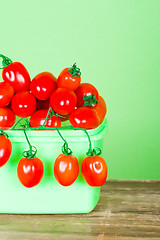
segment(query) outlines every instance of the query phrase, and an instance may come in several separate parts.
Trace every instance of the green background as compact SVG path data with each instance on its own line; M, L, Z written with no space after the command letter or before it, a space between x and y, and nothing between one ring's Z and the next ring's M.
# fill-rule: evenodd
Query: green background
M109 122L110 129L104 140L104 156L107 162L109 170L108 178L125 179L160 179L160 109L159 105L160 95L160 0L111 0L83 0L79 1L69 0L62 0L56 1L52 0L4 1L0 1L0 18L1 22L0 35L0 52L15 61L19 61L23 63L29 71L32 78L41 71L51 71L56 77L63 68L67 67L76 62L81 69L82 73L82 82L89 82L96 86L100 94L105 98L108 109L107 117Z

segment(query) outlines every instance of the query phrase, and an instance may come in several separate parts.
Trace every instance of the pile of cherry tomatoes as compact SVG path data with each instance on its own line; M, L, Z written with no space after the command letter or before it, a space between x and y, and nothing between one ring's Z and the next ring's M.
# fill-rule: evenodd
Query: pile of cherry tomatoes
M12 62L12 60L1 54L2 62L2 76L3 82L0 82L0 151L4 153L0 155L0 167L4 165L9 159L12 151L12 145L4 130L13 127L17 116L21 118L29 118L29 124L31 128L43 126L48 127L61 127L61 123L69 120L70 124L75 128L92 129L98 127L105 117L107 110L106 104L102 96L100 96L97 89L91 83L81 83L81 73L79 68L74 63L71 67L63 69L57 79L51 72L43 72L38 74L31 80L29 73L22 63L18 62ZM30 150L30 154L20 160L17 167L17 175L21 183L26 187L32 187L37 185L43 177L44 169L42 161L38 158ZM57 157L54 164L54 174L56 179L61 185L66 186L73 184L79 175L79 166L77 158L70 152L65 151ZM81 168L83 176L87 183L91 186L100 186L104 184L107 177L107 166L104 159L93 152L83 160ZM48 109L53 109L48 113Z

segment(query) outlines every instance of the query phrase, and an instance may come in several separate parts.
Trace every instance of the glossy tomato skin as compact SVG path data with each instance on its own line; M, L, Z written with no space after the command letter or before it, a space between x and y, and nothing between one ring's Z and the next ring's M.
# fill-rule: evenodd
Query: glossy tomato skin
M81 76L72 76L70 72L68 72L68 68L65 68L59 75L57 80L57 84L58 88L64 88L69 90L74 91L79 87L81 80Z
M82 172L82 174L84 178L88 185L93 186L91 187L96 187L101 186L105 183L107 176L108 168L107 170L107 165L104 159L100 156L87 156L87 157L83 159L81 168Z
M19 117L27 117L31 116L36 109L36 100L34 96L31 92L27 91L19 91L13 96L11 104L12 109L15 114Z
M10 102L14 94L14 90L13 88L9 83L5 82L0 82L0 107L6 107Z
M98 91L92 84L86 83L81 83L77 90L76 89L75 93L77 97L77 106L81 106L83 105L85 101L83 99L84 96L90 96L94 94L95 95L97 100L98 100L99 95Z
M42 72L35 76L31 82L30 87L30 89L33 94L37 99L41 100L45 100L49 99L51 95L55 90L57 87L56 78L52 73L48 72Z
M81 128L92 129L98 127L100 123L100 120L97 113L94 109L86 107L79 107L76 109L70 114L69 119L70 123L75 127L77 128Z
M0 167L4 166L8 161L10 157L12 150L12 144L10 140L4 136L2 135L0 135Z
M106 115L107 111L107 107L105 101L102 96L99 96L98 100L98 104L96 104L93 108L97 113L100 119L100 123L103 121Z
M16 119L14 114L11 109L7 108L0 108L0 128L5 129L7 129L13 126L15 122Z
M24 66L24 65L19 62L13 62L7 66L3 68L2 74L2 78L3 78L5 82L7 82L13 87L15 92L24 90L27 91L30 89L30 80L31 82L30 76L27 70Z
M61 115L65 115L69 114L73 111L76 106L77 102L77 98L74 92L66 89L60 88L59 88L55 90L51 96L50 101L50 105L56 113L60 114Z
M42 161L38 158L37 157L30 159L23 157L19 162L17 168L17 174L18 178L22 185L28 188L34 187L35 186L39 184L42 179L44 173L44 169Z
M34 112L31 117L29 123L30 121L30 126L33 127L37 127L42 126L44 122L48 112L48 110L39 110L35 112ZM47 127L59 127L61 126L61 122L60 117L56 116L52 116L51 118L47 120L44 126Z
M73 184L76 180L78 176L79 172L79 166L77 158L73 155L68 155L60 154L56 159L54 165L54 175L57 181L63 186L69 186Z

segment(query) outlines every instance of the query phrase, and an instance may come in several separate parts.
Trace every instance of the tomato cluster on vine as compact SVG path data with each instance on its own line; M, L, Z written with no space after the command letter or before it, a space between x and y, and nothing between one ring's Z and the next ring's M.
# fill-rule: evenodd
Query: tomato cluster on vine
M12 60L1 54L2 62L2 76L3 82L0 82L0 149L2 153L0 156L0 168L9 160L12 149L12 144L3 131L4 130L13 127L16 121L16 116L22 118L29 118L29 127L33 128L42 126L46 127L57 128L61 127L62 122L70 120L69 121L73 127L83 129L92 129L98 127L104 119L107 112L106 104L102 96L100 96L98 91L91 83L81 83L81 73L79 68L75 64L62 70L57 78L51 72L42 72L38 74L31 80L29 73L23 64L19 62L12 62ZM17 174L20 181L24 186L29 188L37 185L43 177L44 169L42 161L36 157L35 153L26 134L26 138L29 144L29 150L19 162L17 168ZM69 186L76 180L79 174L79 166L77 158L71 153L66 152L66 150L56 158L53 169L56 180L63 186ZM99 186L103 185L107 177L107 166L103 158L93 153L92 149L90 149L91 155L86 157L82 163L82 174L86 182L91 186Z

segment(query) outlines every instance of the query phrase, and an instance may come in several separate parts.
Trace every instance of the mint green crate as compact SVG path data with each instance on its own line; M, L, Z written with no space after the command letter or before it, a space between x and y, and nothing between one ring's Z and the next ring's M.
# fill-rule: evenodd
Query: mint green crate
M63 142L56 130L40 131L27 131L27 134L32 145L34 145L37 149L37 155L42 161L44 165L44 175L40 183L36 186L32 188L25 188L19 181L17 177L17 166L19 161L22 157L22 154L24 150L28 149L28 145L23 131L13 130L6 130L12 143L12 153L10 159L4 166L0 168L0 213L21 214L64 214L87 213L93 210L99 201L100 195L100 187L91 187L83 179L81 171L81 163L85 156L88 149L88 139L84 132L80 130L61 130L62 135L67 141L74 154L79 161L80 171L78 178L71 186L67 187L61 186L56 180L53 173L53 167L56 157L61 153L61 149ZM97 129L88 130L89 135L90 135L93 147L99 147L102 149L104 137L108 130L108 124L106 119Z

